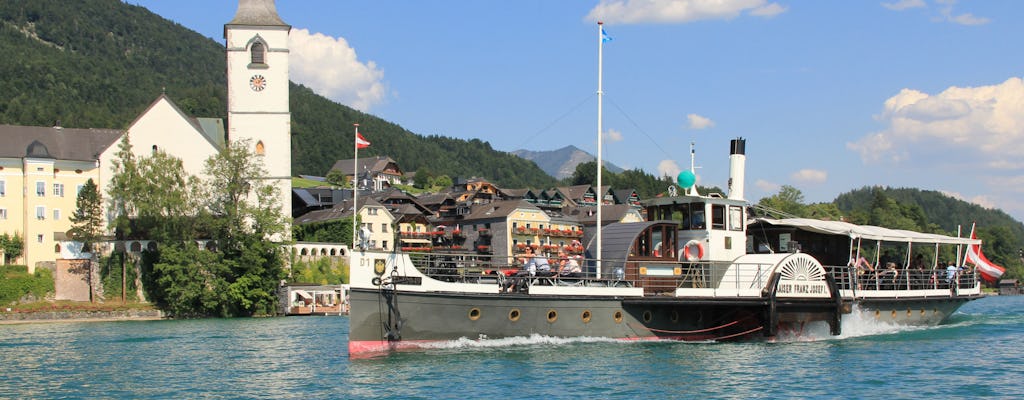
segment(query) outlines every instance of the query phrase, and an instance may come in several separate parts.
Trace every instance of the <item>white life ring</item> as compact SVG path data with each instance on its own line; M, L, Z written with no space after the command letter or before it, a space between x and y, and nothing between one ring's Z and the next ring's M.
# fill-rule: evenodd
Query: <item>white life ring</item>
M682 254L685 260L693 262L704 258L704 249L703 245L700 241L694 240L690 240L684 245L683 249Z

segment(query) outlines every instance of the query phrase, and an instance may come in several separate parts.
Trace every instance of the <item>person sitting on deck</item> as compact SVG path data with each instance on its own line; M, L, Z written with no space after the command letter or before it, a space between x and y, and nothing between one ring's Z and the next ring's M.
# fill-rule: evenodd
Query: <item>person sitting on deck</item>
M501 292L521 291L525 291L528 281L540 273L545 274L541 276L552 276L550 265L545 258L534 254L532 247L526 247L523 259L525 262L524 268L520 270L510 279L506 279L502 285Z
M559 266L558 275L561 277L569 277L573 278L580 277L582 271L580 266L575 257L567 257L564 252L559 252Z

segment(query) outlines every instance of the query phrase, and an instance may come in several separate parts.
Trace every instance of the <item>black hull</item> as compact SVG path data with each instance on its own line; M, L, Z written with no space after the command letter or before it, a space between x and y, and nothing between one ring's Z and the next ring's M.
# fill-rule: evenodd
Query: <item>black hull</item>
M780 324L824 321L832 327L833 334L838 334L842 315L851 311L854 302L812 301L791 300L773 303L766 299L730 299L626 298L575 296L543 296L524 294L475 294L399 292L353 289L351 293L352 311L350 318L350 352L354 354L420 346L425 343L465 339L496 339L510 337L527 337L534 334L552 337L595 337L628 340L647 340L666 339L692 341L718 341L775 335ZM905 325L935 325L943 322L963 304L980 296L941 298L865 299L857 302L862 311L880 321Z

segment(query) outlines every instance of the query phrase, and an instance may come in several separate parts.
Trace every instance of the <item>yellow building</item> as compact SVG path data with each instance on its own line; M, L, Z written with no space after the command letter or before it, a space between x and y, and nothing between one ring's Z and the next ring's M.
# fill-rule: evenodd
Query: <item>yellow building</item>
M9 262L28 265L29 272L33 272L39 262L53 262L61 252L60 243L72 225L69 219L76 209L77 192L91 178L98 186L104 174L109 174L109 166L100 164L98 156L118 141L123 132L116 130L0 125L0 187L0 233L19 234L24 240L24 250L21 258L5 260Z

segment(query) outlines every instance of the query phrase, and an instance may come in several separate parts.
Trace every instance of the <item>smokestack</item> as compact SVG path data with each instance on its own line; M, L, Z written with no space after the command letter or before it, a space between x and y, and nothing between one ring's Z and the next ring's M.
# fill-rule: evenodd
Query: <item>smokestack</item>
M736 200L744 200L745 159L745 140L742 137L731 140L730 145L730 172L728 184L728 198Z

